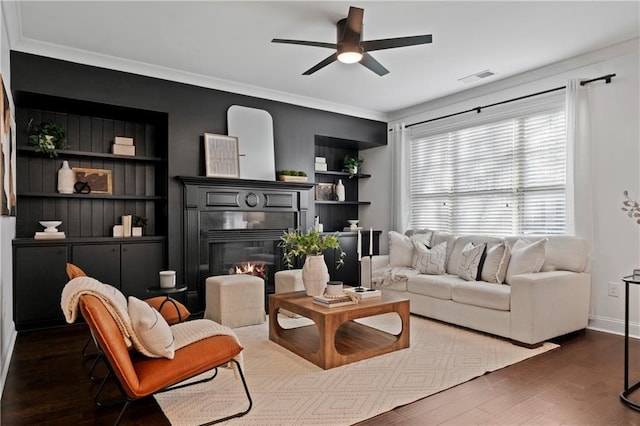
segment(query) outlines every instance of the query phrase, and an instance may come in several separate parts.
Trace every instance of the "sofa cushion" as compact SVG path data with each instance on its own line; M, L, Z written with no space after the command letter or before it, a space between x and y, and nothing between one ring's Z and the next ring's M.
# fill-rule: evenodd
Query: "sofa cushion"
M508 286L480 281L471 282L465 281L454 284L452 287L452 300L459 303L497 310L506 311L510 311L510 298L511 288Z
M511 250L511 255L505 281L509 285L514 275L539 272L545 260L545 250L547 239L543 239L533 242L522 238L515 242Z
M447 242L447 253L446 257L445 266L449 264L450 260L451 253L454 248L456 241L458 237L455 235L443 232L434 231L431 240L432 247L433 246L437 245L443 242ZM449 272L451 273L455 275L455 272Z
M510 257L510 248L504 241L497 244L492 244L487 248L487 252L481 273L481 280L486 282L502 284L505 279Z
M423 274L429 274L436 275L445 273L445 269L446 251L447 243L445 242L439 244L430 249L426 246L418 241L413 241L414 248L414 252L412 264L412 267Z
M407 290L412 293L419 294L445 300L450 300L452 297L452 289L454 285L465 282L464 280L454 275L444 274L442 275L417 275L410 278L407 282Z
M457 275L461 278L467 281L476 281L480 274L480 269L482 266L486 252L487 243L480 243L475 245L469 241L460 253L460 258L457 270Z
M458 237L456 240L453 248L448 256L447 265L446 269L449 274L457 275L459 263L460 263L460 254L465 247L470 241L474 246L484 242L489 243L498 243L502 241L502 239L497 237L484 236L480 235L467 235Z
M586 268L589 255L589 244L587 240L581 238L570 236L550 236L546 244L546 250L545 261L541 269L544 272L548 271L563 270L577 272L584 272Z
M389 243L389 266L394 267L394 266L405 267L411 267L413 258L414 250L412 240L407 236L394 231L388 231Z

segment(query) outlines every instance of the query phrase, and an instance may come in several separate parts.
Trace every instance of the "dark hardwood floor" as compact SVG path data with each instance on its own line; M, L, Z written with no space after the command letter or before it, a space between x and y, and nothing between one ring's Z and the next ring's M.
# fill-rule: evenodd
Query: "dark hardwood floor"
M360 423L362 425L561 425L640 425L640 413L624 406L618 397L623 385L623 337L588 330L559 342L561 348L478 378L419 401L396 409ZM113 424L121 407L99 408L94 405L92 399L98 385L89 381L88 375L93 359L83 361L80 353L89 333L83 324L63 328L19 333L1 403L1 425L80 425ZM122 425L167 425L167 421L153 398L149 397L133 403L128 410ZM632 383L640 379L640 341L633 340L631 345L633 366ZM114 385L104 394L114 397L118 395ZM100 367L96 374L101 375L105 371ZM242 425L242 418L232 423ZM636 399L640 401L640 390Z

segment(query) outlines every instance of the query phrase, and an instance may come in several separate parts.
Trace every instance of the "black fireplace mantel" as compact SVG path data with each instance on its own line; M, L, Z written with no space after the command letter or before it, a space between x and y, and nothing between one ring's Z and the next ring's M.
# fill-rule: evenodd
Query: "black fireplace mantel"
M197 306L201 308L204 302L204 285L203 272L208 267L202 263L208 256L200 251L207 250L200 239L205 235L211 236L211 233L231 234L239 232L232 230L217 231L208 229L201 229L201 217L212 212L251 212L284 212L295 218L291 224L293 228L305 229L310 222L309 209L313 202L313 183L288 182L189 176L176 176L183 186L184 238L184 247L185 283L189 286L187 302L190 308ZM250 230L242 230L243 235Z

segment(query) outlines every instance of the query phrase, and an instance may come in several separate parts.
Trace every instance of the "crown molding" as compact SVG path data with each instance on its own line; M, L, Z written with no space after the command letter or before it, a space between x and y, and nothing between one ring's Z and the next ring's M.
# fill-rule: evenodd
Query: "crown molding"
M12 50L103 68L151 77L249 96L271 100L295 105L367 119L386 122L388 115L382 112L362 109L289 93L198 74L102 54L67 47L55 44L17 37L11 45Z

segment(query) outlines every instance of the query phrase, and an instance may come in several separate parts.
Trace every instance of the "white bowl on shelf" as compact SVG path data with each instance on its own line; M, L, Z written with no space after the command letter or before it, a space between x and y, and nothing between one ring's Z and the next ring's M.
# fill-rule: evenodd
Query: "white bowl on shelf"
M357 230L357 225L359 221L360 220L348 220L346 221L350 224L350 228L353 230Z
M39 221L40 224L45 228L44 232L52 233L54 232L58 232L57 227L61 225L63 221L48 220L46 221Z

